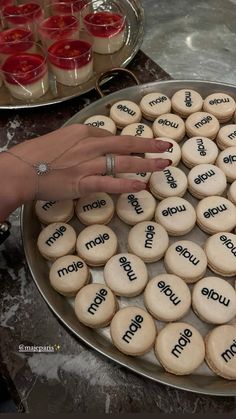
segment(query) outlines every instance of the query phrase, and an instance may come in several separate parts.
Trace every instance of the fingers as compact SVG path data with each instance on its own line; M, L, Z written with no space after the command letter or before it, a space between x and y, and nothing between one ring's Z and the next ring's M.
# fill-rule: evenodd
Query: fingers
M128 155L134 153L161 153L166 151L174 145L166 141L155 139L138 138L133 136L106 136L106 138L96 138L92 137L84 140L84 145L86 142L86 147L88 147L88 150L92 150L94 157L103 155L111 153L112 154L119 154Z
M123 156L119 155L115 157L115 173L130 173L147 172L151 172L160 171L171 165L172 161L168 159L162 159L158 158L152 159L146 159L134 156ZM80 170L82 170L84 174L88 175L97 174L101 174L106 173L106 157L100 157L91 161L84 163L80 166Z
M73 124L63 128L61 129L67 129L71 132L73 131L76 135L82 139L82 138L93 137L100 137L111 136L111 132L108 131L104 129L95 127L89 125L83 124Z
M88 176L80 180L78 193L80 197L89 193L98 192L103 192L119 194L121 193L136 192L146 189L146 185L144 182L136 181L125 179L120 179L114 178L107 176Z

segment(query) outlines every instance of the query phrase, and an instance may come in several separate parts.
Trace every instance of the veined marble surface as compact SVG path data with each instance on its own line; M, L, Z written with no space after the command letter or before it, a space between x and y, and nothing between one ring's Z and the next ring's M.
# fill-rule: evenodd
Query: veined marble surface
M200 79L224 82L236 84L236 25L235 21L236 17L236 0L142 0L146 17L146 32L142 48L144 52L148 55L170 74L175 79Z

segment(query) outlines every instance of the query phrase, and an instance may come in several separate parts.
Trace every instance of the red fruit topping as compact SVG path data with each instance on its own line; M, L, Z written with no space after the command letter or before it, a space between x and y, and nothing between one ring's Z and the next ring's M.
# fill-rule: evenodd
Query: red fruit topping
M38 19L41 15L42 17L42 11L41 6L35 3L28 3L26 4L22 4L18 6L6 6L3 11L3 15L6 20L13 24L24 24L30 22L31 22L35 19Z
M2 66L2 70L4 74L6 81L11 84L26 85L33 83L42 78L46 72L47 68L45 62L45 57L38 54L33 54L23 53L21 54L16 54L8 57Z
M0 0L0 9L1 9L6 6L10 5L14 3L14 0Z
M53 12L67 13L69 14L72 13L78 13L83 7L86 3L86 0L55 0L55 4L52 5Z
M77 30L79 29L78 22L78 21L75 16L71 15L64 15L60 16L58 15L56 16L52 16L43 21L40 28L40 32L42 33L42 36L46 36L52 39L58 39L69 38L71 34L72 34Z
M88 31L93 35L99 37L108 37L113 36L118 33L124 29L125 20L123 16L119 14L108 12L97 12L88 14L84 18L84 23Z
M88 64L92 59L92 55L91 46L88 42L80 40L62 40L56 42L49 47L48 52L48 58L51 63L60 68L69 70L82 67Z
M19 28L15 28L7 30L6 30L0 33L0 53L10 55L25 51L26 51L32 47L33 43L33 35L31 31L29 30L18 27Z

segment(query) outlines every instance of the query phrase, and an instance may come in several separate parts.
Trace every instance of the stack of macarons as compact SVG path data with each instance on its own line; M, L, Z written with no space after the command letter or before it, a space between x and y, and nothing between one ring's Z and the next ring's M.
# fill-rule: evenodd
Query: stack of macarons
M108 130L108 135L113 135L119 130L121 135L160 139L173 145L164 153L146 153L145 158L165 158L172 161L172 165L160 172L148 173L118 173L117 177L142 180L148 185L145 191L121 194L117 199L105 193L94 193L74 201L37 201L35 208L36 215L44 227L38 238L38 250L43 257L48 260L50 285L64 297L75 297L75 314L81 324L93 328L109 327L110 337L115 347L126 355L139 356L153 349L159 364L168 372L178 375L191 374L205 361L211 370L218 375L227 379L236 379L236 290L232 281L236 274L236 121L231 119L235 113L235 99L224 93L216 93L203 98L201 94L191 89L181 89L171 97L159 92L152 92L145 95L136 103L129 100L121 100L112 104L108 113L90 116L84 124Z

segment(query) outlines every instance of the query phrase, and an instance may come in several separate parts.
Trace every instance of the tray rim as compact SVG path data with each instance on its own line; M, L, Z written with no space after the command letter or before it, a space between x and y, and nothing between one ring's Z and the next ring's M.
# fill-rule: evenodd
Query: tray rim
M48 300L35 277L30 261L29 255L27 251L27 246L25 232L25 220L27 209L32 207L33 203L29 203L22 206L20 219L21 227L21 233L24 250L29 270L38 289L41 295L57 318L62 322L64 326L70 330L75 336L83 341L87 345L113 362L125 367L141 376L150 379L155 382L166 385L173 388L197 394L222 397L236 397L236 385L235 390L231 391L223 390L216 391L209 389L193 388L183 385L176 384L169 381L168 376L174 377L172 375L167 373L167 377L163 379L160 379L143 371L129 363L131 357L121 354L118 359L112 355L108 354L109 350L107 351L99 347L97 343L93 343L86 337L82 336L75 330L68 320L65 320L51 302ZM74 122L73 119L79 114L87 113L89 109L95 105L115 99L118 96L122 94L133 90L139 88L145 89L146 87L150 88L165 84L172 85L177 85L183 83L187 83L195 85L202 84L206 84L216 85L222 88L231 88L235 89L235 95L236 93L236 85L214 81L198 79L180 79L178 80L172 80L156 81L129 87L113 93L104 97L93 103L71 117L63 126L67 126ZM229 381L222 379L222 382L234 383ZM216 378L221 380L220 376ZM179 377L174 376L175 379Z
M69 125L72 120L79 114L87 113L88 109L93 105L96 103L96 104L100 104L104 99L108 99L108 101L112 98L114 98L124 92L128 92L138 88L154 87L158 85L165 84L171 85L171 84L175 85L177 83L179 84L184 83L197 84L206 83L212 85L218 85L222 87L231 88L236 89L236 83L235 85L230 83L225 83L218 81L207 80L199 79L170 79L168 80L160 80L144 83L137 85L130 86L114 92L99 99L95 102L92 103L81 110L68 119L62 126L63 127Z
M68 96L47 100L49 101L38 103L21 103L14 105L15 104L5 105L0 105L0 110L14 110L21 109L38 108L46 106L55 105L59 103L62 103L68 100L74 99L83 95L91 91L95 88L96 78L99 77L100 73L97 73L94 79L93 86L89 87L82 91ZM121 68L126 67L136 55L142 44L144 35L145 21L145 15L142 0L128 0L133 3L136 4L136 8L139 12L141 19L137 36L137 40L135 46L132 51L132 52L120 65ZM102 83L103 85L107 80Z

